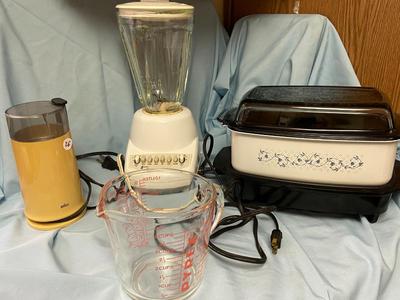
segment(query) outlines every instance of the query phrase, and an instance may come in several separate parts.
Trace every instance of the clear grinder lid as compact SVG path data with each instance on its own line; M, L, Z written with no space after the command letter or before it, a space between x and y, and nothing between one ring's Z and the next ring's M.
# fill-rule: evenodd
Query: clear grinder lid
M66 106L67 101L60 98L55 98L50 101L36 101L19 104L11 107L5 111L10 138L20 142L31 142L47 140L61 136L69 131L68 119L65 104Z

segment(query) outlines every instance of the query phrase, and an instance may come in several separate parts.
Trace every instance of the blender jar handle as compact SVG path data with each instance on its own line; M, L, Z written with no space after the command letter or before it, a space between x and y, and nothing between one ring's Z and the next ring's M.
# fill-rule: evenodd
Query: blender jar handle
M214 231L218 224L221 219L223 211L224 205L224 195L222 189L218 186L214 184L214 186L216 190L217 195L216 202L216 208L215 217L213 223L211 227L210 232L211 233Z

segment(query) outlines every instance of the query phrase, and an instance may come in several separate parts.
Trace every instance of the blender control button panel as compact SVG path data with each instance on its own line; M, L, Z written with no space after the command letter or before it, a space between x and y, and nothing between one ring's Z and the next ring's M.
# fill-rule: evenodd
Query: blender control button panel
M135 155L134 154L133 159L134 164L139 164L141 160L140 156L139 155Z
M186 168L189 164L191 160L191 154L176 153L170 153L162 154L159 153L155 154L143 154L139 155L139 154L129 156L128 167L130 170L135 169L141 169L149 167L182 168Z
M178 158L179 163L183 164L186 160L186 159L185 155L181 154L180 155L179 153Z

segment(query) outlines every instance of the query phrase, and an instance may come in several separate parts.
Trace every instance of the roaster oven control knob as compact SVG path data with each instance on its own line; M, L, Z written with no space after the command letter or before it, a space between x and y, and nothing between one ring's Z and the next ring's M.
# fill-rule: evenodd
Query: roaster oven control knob
M135 155L134 158L135 159L133 159L135 164L139 164L141 159L140 160L140 156L139 155Z
M154 158L154 163L157 164L158 164L159 160L159 156L158 158L157 154Z
M180 154L178 157L179 163L183 164L184 163L186 159L184 154Z
M164 164L165 162L165 156L163 155L161 155L160 160L161 164Z
M147 161L150 165L152 163L153 159L154 158L150 155L148 155L147 157Z
M169 154L166 159L168 164L171 164L172 158Z

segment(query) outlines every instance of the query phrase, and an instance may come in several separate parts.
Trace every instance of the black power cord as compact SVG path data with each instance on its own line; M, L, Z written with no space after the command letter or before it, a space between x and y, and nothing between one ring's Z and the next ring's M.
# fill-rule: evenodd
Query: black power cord
M216 231L210 236L209 247L212 251L230 259L248 263L259 264L263 264L267 261L267 257L263 249L260 244L258 236L258 230L259 224L257 216L262 214L271 217L275 225L275 229L271 232L270 241L273 254L277 254L278 249L281 247L282 233L279 228L277 219L273 212L277 209L272 206L265 206L243 205L240 199L236 199L231 194L229 188L225 186L224 190L225 198L229 200L225 204L226 207L236 207L240 214L236 215L232 215L222 218L217 226ZM224 250L214 244L212 240L226 232L243 226L252 221L253 223L253 233L256 249L260 257L253 257L241 255ZM203 147L204 160L199 168L199 174L209 178L213 176L223 188L224 186L223 181L210 159L214 143L213 137L207 133L204 138L202 147ZM107 151L97 151L83 154L75 156L77 160L97 156L101 157L98 160L101 164L103 168L110 170L118 170L118 166L116 161L110 156L118 156L118 153ZM80 178L85 182L88 187L88 192L86 200L87 209L95 209L97 206L89 206L89 202L92 191L92 183L103 188L103 184L98 182L81 170L79 170Z
M233 215L222 218L215 229L217 229L210 237L209 248L215 252L227 258L243 262L257 264L263 264L267 261L267 257L259 242L258 233L258 222L257 215L263 214L271 217L275 225L275 229L271 231L270 241L272 252L273 254L277 254L278 249L281 247L282 233L279 228L278 220L272 212L276 210L276 207L270 206L256 206L248 205L244 206L240 199L234 199L234 195L230 195L229 189L224 188L225 198L229 200L225 204L225 206L230 207L236 207L239 211L240 215ZM253 223L253 233L256 249L260 257L253 257L241 255L224 250L214 244L212 240L226 232L243 226L252 221ZM210 173L215 176L221 186L223 186L223 182L212 163L210 157L214 143L213 138L208 132L203 139L203 153L205 157L203 162L200 166L199 173L207 178Z
M118 153L113 152L109 151L99 151L97 152L92 152L79 155L75 155L77 160L98 156L100 157L98 160L103 168L110 170L118 170L117 162L110 156L118 156ZM92 191L92 183L102 188L104 184L98 182L91 177L85 173L79 168L79 173L80 177L86 184L88 188L88 191L85 204L87 209L95 209L97 206L90 206L89 203Z

